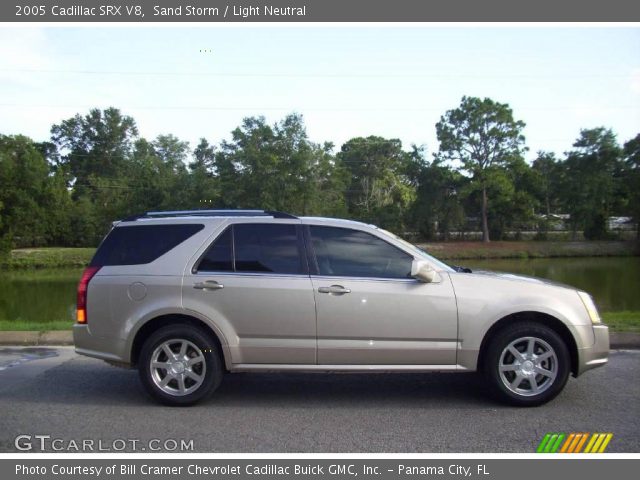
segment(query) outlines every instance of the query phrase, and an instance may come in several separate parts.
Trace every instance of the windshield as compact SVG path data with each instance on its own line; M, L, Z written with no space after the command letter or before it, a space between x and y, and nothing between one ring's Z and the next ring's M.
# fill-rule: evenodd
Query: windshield
M414 253L428 261L438 268L443 270L450 271L455 271L455 269L443 262L430 255L425 251L415 245L392 233L383 229L379 228L380 231L390 236L398 241Z

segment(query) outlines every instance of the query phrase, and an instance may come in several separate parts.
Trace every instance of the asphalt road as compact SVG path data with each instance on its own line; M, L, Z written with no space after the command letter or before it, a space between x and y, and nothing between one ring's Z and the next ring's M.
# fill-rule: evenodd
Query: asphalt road
M99 361L77 356L70 347L28 348L0 348L0 452L15 452L14 439L19 435L31 435L33 447L40 449L34 435L50 435L45 447L50 451L52 439L61 439L55 446L74 452L72 440L79 444L86 439L94 439L94 448L130 449L131 439L138 440L137 449L161 448L164 440L193 440L193 452L532 452L546 432L610 432L614 435L607 452L640 452L640 351L612 351L609 365L570 380L564 392L549 405L532 409L506 407L493 402L483 391L480 377L469 374L228 374L217 393L205 403L189 408L173 408L155 405L144 395L135 371L116 368ZM163 442L147 443L152 438Z

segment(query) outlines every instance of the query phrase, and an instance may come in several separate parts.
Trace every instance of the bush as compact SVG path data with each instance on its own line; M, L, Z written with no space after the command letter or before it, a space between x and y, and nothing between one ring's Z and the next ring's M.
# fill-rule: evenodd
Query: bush
M595 214L592 218L588 220L583 233L585 238L589 240L604 240L611 239L611 236L607 228L607 220L605 216L601 214Z
M12 241L8 234L0 237L0 263L4 263L8 260L12 247Z

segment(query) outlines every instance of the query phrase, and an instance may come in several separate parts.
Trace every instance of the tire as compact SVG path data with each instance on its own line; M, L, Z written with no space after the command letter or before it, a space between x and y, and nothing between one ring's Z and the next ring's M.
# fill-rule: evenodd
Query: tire
M196 327L188 325L169 325L158 330L149 336L142 346L138 364L140 379L147 393L155 400L166 405L177 406L185 406L192 405L212 394L220 385L223 375L223 370L220 353L216 343L211 335Z
M538 406L550 401L560 393L567 382L571 367L569 350L559 334L545 325L535 322L518 322L499 331L489 343L483 363L484 376L491 392L498 400L517 406Z

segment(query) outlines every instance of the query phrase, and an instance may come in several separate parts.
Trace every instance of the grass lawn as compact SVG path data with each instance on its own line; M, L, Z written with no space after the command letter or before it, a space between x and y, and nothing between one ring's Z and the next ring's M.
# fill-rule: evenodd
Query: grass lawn
M32 322L20 321L0 320L0 331L40 331L63 330L71 330L73 322L69 320L54 321L46 322Z
M616 331L621 332L621 331L632 332L640 332L640 311L622 311L620 312L605 312L601 313L602 318L604 323L608 325L612 331Z
M478 241L419 243L417 245L436 257L444 260L457 259L518 259L543 258L609 256L633 256L639 254L638 243L631 241L562 241L558 242L550 241L497 241L486 244Z
M71 267L82 267L88 265L95 251L95 248L68 248L51 247L47 248L38 248L18 249L12 250L10 256L5 260L0 262L0 267L4 269L54 268Z

